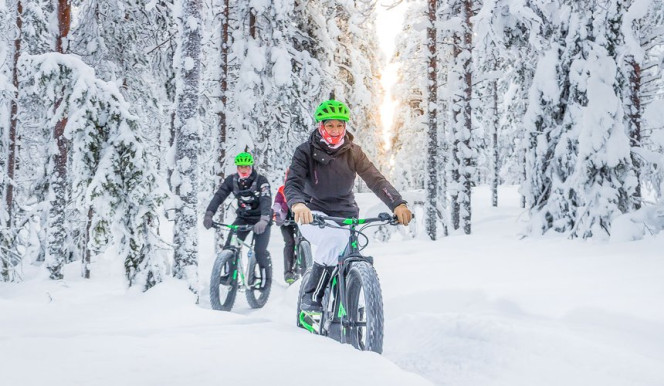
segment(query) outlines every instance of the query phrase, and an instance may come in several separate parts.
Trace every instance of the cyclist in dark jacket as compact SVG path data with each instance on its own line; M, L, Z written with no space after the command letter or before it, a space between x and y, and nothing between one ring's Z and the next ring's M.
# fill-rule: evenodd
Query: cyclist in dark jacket
M412 215L401 195L386 179L368 159L362 149L353 142L353 135L346 130L346 124L349 119L349 110L342 102L331 100L322 103L315 111L315 120L320 123L318 128L311 133L308 141L298 146L294 153L285 185L285 196L297 222L304 225L300 229L303 235L313 244L317 246L310 278L305 285L301 306L304 311L321 311L322 293L336 263L338 255L343 252L348 240L348 231L331 228L321 228L308 225L313 220L312 213L338 217L358 217L359 211L353 192L355 178L358 174L367 185L397 216L400 223L407 225Z
M267 248L270 236L271 207L272 203L270 187L268 180L253 169L254 160L250 153L242 152L235 157L235 163L238 172L229 176L224 180L206 209L203 224L207 230L212 226L212 218L218 208L232 192L237 201L238 207L236 211L237 216L233 225L252 225L255 239L254 250L257 262L264 275L268 262L268 255ZM238 237L244 241L249 232L243 231L237 233ZM230 246L230 237L226 242L226 246Z

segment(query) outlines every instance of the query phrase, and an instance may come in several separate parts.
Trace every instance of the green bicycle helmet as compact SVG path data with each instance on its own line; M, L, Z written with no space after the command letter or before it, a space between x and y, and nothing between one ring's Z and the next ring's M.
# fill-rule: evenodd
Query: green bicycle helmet
M349 110L345 104L339 101L333 100L328 100L321 103L316 110L314 115L316 123L321 121L335 119L333 120L349 121Z
M247 152L240 152L235 158L235 165L240 166L251 166L255 163L251 154Z

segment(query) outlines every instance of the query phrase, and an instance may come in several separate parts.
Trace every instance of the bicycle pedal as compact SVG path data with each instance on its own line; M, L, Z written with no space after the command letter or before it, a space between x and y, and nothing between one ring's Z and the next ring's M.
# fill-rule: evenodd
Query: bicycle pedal
M305 329L312 333L317 334L320 329L320 324L322 316L322 313L318 312L306 311L301 311L299 317L300 326Z

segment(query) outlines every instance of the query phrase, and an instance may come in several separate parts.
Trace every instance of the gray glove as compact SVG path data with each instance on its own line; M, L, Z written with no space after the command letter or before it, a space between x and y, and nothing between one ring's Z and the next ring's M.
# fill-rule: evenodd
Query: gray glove
M214 213L210 211L207 211L204 217L203 222L205 229L209 229L212 225L212 218L214 214Z
M268 224L269 220L269 216L261 216L259 222L258 222L253 226L253 230L255 234L260 234L264 232Z

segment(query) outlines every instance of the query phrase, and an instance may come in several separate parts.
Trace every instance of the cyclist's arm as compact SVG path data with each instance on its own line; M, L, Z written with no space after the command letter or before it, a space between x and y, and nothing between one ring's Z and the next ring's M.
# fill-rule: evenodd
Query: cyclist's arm
M261 216L267 216L271 219L272 205L272 200L269 182L264 176L260 175L259 177L259 191L260 189L259 205L261 212Z
M213 197L206 210L206 212L210 212L215 213L217 209L230 194L232 191L232 183L233 175L226 178L221 185Z
M309 163L307 159L307 155L303 149L303 146L308 146L308 143L299 146L294 152L287 179L286 179L284 191L288 208L292 208L293 205L297 203L306 203L304 192L305 181L309 178L308 172L309 168Z
M401 204L405 204L406 202L399 193L387 180L367 157L360 146L354 145L353 154L357 173L366 183L369 188L387 205L390 210L394 210L394 208Z

